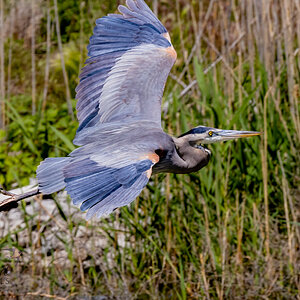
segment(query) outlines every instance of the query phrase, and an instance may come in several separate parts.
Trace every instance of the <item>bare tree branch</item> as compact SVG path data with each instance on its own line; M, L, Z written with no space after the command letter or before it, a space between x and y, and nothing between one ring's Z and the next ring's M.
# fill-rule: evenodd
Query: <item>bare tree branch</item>
M206 74L220 62L224 58L223 55L221 55L213 62L204 70L204 74ZM197 80L193 80L180 94L179 99L181 98L189 92L191 88L197 84ZM245 32L244 32L230 45L229 50L232 50L242 39L245 35Z

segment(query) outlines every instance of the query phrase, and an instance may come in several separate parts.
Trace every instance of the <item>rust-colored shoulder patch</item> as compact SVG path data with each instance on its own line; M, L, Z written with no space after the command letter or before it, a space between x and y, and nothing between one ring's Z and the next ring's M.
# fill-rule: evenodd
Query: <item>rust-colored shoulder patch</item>
M171 41L170 36L168 32L166 32L161 35L165 38L171 43Z
M171 46L164 49L164 51L168 53L167 54L175 60L176 60L177 56L177 54L173 46Z
M150 169L145 172L147 177L150 179L152 172L152 166Z
M141 157L141 159L148 159L152 161L154 165L155 164L159 161L159 156L157 154L153 153L149 153ZM145 172L147 177L150 178L152 173L152 166L150 169Z
M176 60L177 56L177 54L171 42L170 36L168 32L166 32L161 35L170 42L171 46L167 48L165 48L165 50L172 58Z
M147 159L151 160L154 164L158 162L159 160L159 156L155 153L150 153L148 154L147 154L141 157L141 159Z

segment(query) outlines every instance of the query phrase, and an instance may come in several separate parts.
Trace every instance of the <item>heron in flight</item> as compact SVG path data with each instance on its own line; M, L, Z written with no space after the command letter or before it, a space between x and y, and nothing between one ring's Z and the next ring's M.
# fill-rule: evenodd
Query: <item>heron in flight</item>
M44 194L50 194L65 188L75 205L80 205L81 211L87 211L87 219L109 214L117 208L130 204L141 192L148 182L151 175L164 172L181 174L195 172L208 164L212 153L202 145L233 139L258 135L260 133L249 131L225 130L201 126L196 127L178 137L170 136L161 129L161 103L164 87L169 73L177 57L166 29L143 0L126 0L127 6L119 6L119 14L110 14L97 20L88 48L88 58L80 76L80 82L76 88L78 128L74 141L75 145L80 146L66 157L47 158L38 166L37 173L39 191Z

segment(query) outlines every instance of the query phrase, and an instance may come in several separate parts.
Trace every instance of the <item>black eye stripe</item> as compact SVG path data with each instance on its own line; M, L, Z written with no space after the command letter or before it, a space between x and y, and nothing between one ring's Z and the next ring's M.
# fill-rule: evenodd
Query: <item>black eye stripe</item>
M182 137L189 134L201 134L206 132L206 131L210 129L209 127L200 127L202 126L194 128L187 132L179 136L180 137Z

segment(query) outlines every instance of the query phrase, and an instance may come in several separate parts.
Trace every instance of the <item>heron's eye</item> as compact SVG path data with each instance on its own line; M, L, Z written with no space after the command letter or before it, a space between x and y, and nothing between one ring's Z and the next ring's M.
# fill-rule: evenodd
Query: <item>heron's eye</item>
M214 133L211 131L209 131L208 134L211 138L212 137Z

